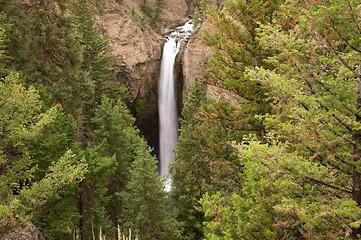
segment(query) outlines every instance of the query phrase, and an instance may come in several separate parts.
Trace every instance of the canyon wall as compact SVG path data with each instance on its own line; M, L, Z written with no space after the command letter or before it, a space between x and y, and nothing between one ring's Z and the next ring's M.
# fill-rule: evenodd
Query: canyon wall
M102 0L102 11L95 9L96 17L103 36L109 41L109 52L115 55L114 70L117 71L117 79L121 84L129 89L128 103L133 114L136 118L136 124L141 130L145 138L152 147L158 149L158 129L158 84L162 52L162 47L165 42L161 34L163 28L172 28L186 21L189 17L188 5L185 0L165 0L165 5L162 10L162 29L153 29L149 26L145 26L140 23L139 19L135 19L134 12L141 17L143 17L139 6L145 1L141 0L123 0L118 3L111 0ZM156 0L147 0L147 4L154 9Z
M158 100L157 96L159 75L162 51L164 40L162 36L162 29L153 29L149 26L142 26L134 17L134 11L142 18L142 12L139 6L145 1L141 0L124 0L119 3L109 0L103 0L102 3L103 12L96 11L96 16L100 28L104 37L109 40L109 51L115 56L114 69L118 72L117 79L121 84L129 89L129 95L128 99L131 109L137 120L137 125L141 130L150 145L158 149L158 139L153 137L158 135ZM192 37L188 43L183 45L183 50L177 58L178 62L177 70L181 80L178 84L179 93L178 98L180 107L183 102L182 95L193 83L195 78L202 70L208 59L212 54L211 48L203 43L203 35L207 32L215 31L215 27L210 22L206 21ZM195 5L186 0L166 0L162 9L163 29L174 27L183 23L192 15ZM207 85L207 96L237 106L237 98L227 91L216 86ZM156 0L147 0L147 3L150 7L155 8ZM215 6L221 6L220 0L214 0Z
M140 97L146 97L156 85L158 79L161 56L161 49L162 43L161 36L149 27L142 28L139 24L129 13L129 9L123 4L119 4L113 1L103 1L103 12L97 15L98 22L104 36L109 42L109 50L115 57L114 68L118 73L117 80L125 86L129 88L129 101L131 102Z

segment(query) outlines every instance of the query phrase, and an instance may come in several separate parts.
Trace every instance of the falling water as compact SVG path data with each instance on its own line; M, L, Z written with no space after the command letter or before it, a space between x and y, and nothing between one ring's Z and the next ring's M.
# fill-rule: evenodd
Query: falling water
M177 127L178 125L177 120L176 97L175 80L174 65L176 54L178 53L180 44L177 44L175 39L169 36L167 41L164 46L161 66L161 70L159 84L159 108L160 130L160 175L163 176L168 172L168 166L174 159L173 154L173 150L176 144L177 140Z
M173 150L175 147L177 140L177 134L178 122L176 104L176 86L175 88L176 78L174 68L175 58L180 48L180 43L190 37L193 26L190 20L183 25L177 28L170 33L164 46L161 66L161 70L159 82L159 109L160 131L160 175L163 176L168 173L168 164L174 161ZM170 189L170 178L168 178L166 189L168 192Z

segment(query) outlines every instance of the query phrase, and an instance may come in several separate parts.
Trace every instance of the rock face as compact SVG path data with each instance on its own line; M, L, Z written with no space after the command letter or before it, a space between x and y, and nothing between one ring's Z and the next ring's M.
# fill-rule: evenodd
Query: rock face
M1 236L0 235L0 240L45 240L44 236L43 235L38 228L37 228L29 221L25 223L19 228L11 230L8 234Z
M183 84L183 92L187 94L189 88L193 85L195 77L196 77L204 70L204 66L212 54L212 50L208 45L204 44L202 40L206 32L213 32L217 29L209 21L205 21L197 32L193 36L187 46L184 52L181 62L182 62ZM238 96L232 92L213 85L206 85L206 95L208 98L212 98L218 101L223 101L224 103L238 107L240 107L240 100Z
M195 77L199 75L203 69L203 65L207 62L208 58L213 54L211 48L202 42L203 37L206 31L213 31L214 27L210 22L206 21L200 28L192 37L185 49L184 54L182 60L183 84L183 92L186 93L190 86L191 87L194 82Z
M138 7L137 1L124 0L121 4L111 0L102 0L103 12L95 14L103 35L109 42L108 50L116 57L113 66L114 70L118 72L117 77L117 81L127 88L129 93L127 101L133 114L137 120L136 124L150 145L158 150L158 138L153 136L158 136L158 111L157 88L161 61L163 38L149 27L141 26L131 15L131 10Z
M149 94L151 89L155 88L158 80L160 60L161 60L161 37L150 28L141 29L137 22L127 13L125 6L109 0L110 1L103 1L103 6L104 12L97 15L98 22L105 38L109 40L109 51L115 55L114 69L118 71L118 80L125 86L129 88L129 101L132 102L137 98L144 98Z
M164 2L164 6L162 10L162 18L164 22L164 27L169 28L171 28L179 25L184 22L187 17L193 13L191 5L187 6L186 0L165 0ZM139 5L143 4L145 0L123 0L130 9L132 8L136 9L140 13ZM147 4L153 8L155 8L157 0L146 0Z
M165 26L167 26L167 28L171 28L179 25L186 21L187 21L188 17L187 15L189 15L188 6L185 0L167 0L164 8L162 11L163 18L165 22Z

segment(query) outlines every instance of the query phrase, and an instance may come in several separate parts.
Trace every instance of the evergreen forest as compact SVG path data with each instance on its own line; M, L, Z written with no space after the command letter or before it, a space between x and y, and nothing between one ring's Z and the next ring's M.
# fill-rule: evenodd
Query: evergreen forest
M202 34L202 44L211 48L212 53L192 86L184 96L180 119L179 139L174 152L175 160L169 168L173 186L169 192L165 191L165 179L158 176L157 160L138 128L127 103L128 89L118 82L113 68L114 56L108 52L108 42L101 33L93 13L94 8L101 8L101 0L31 0L24 5L22 0L0 0L0 237L30 220L50 240L122 239L157 240L199 240L282 239L286 240L341 239L361 239L361 2L357 0L228 0L217 6L206 0L186 0L196 6L193 20L199 28L210 23L215 29ZM140 8L143 12L142 17L133 10L131 14L144 27L160 28L162 23L161 11L167 1L158 0L154 9L144 0ZM237 99L237 106L207 97L208 85L225 89Z

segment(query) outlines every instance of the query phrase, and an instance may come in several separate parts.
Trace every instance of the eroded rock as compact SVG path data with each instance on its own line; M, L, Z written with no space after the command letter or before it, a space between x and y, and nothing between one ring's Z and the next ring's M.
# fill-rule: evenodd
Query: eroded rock
M182 59L183 83L183 92L187 94L189 89L193 84L195 79L201 72L205 70L204 67L209 59L212 55L212 51L211 47L204 43L203 39L207 31L208 32L215 32L216 30L215 26L209 21L205 21L197 32L193 36L184 51L184 54ZM207 98L212 98L218 101L222 101L228 105L232 105L237 107L241 107L240 100L238 95L230 91L217 86L211 85L206 85L206 94Z
M12 229L8 234L1 236L0 235L0 240L45 240L45 239L44 235L40 232L40 230L29 221L26 221L20 228Z
M109 0L110 1L103 1L103 13L97 15L98 22L105 38L109 40L109 51L115 56L114 69L119 72L118 79L123 85L129 88L129 101L132 102L138 98L144 98L157 83L158 79L161 56L161 48L162 42L161 37L149 27L141 28L139 24L127 11L125 6Z
M162 14L163 24L164 28L171 28L179 25L184 22L187 17L187 16L191 14L191 6L188 6L185 0L165 0L164 5L162 9ZM134 8L141 16L143 14L142 13L139 7L139 5L143 4L145 0L123 0L130 9ZM156 8L156 4L157 0L147 0L147 5L149 5L152 9Z
M214 26L207 20L196 33L192 37L184 51L183 60L182 58L183 68L182 67L183 75L183 92L187 93L189 88L193 85L195 77L197 77L203 70L204 65L212 54L211 48L204 43L203 44L203 39L204 35L207 31L210 32L214 30Z

